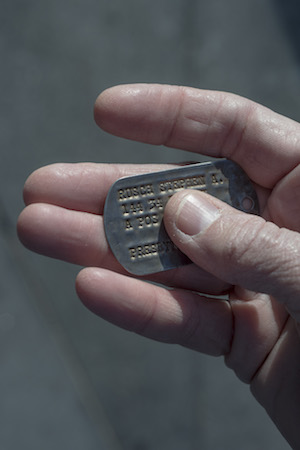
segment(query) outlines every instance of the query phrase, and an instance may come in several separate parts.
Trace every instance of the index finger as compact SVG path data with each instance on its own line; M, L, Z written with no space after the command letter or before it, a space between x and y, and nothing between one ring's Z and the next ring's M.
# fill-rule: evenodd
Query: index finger
M102 214L106 196L112 184L117 180L122 177L169 169L174 167L174 165L160 164L107 164L85 163L56 163L38 169L31 174L26 181L23 194L25 204L28 205L34 203L45 203L57 205L65 208L97 214Z
M135 84L118 86L105 90L98 98L95 105L95 119L98 125L106 131L118 136L152 144L184 149L214 157L223 157L231 159L241 165L253 181L267 188L271 188L300 162L300 152L299 148L300 132L299 124L247 99L229 93L201 90L185 87L150 84Z

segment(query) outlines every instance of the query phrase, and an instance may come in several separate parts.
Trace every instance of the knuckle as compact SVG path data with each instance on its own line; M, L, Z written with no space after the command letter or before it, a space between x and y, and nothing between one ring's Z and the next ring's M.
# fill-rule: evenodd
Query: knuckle
M270 222L266 222L260 218L249 217L243 222L233 225L228 232L228 238L223 248L222 257L225 272L230 276L232 284L242 285L247 288L267 291L271 294L274 289L274 295L280 295L278 289L281 285L286 288L294 283L295 279L299 277L300 266L299 265L299 251L300 245L298 236L293 236L298 241L291 243L291 231L278 228L276 225Z
M274 269L274 265L278 264L277 258L269 258L268 255L274 255L274 244L277 245L278 252L278 245L282 245L278 235L278 230L276 226L270 223L259 220L255 220L251 217L242 223L235 224L229 231L230 234L225 245L223 257L225 267L231 268L233 263L239 270L233 274L237 277L237 281L241 282L242 276L244 272L248 273L250 269L254 274L257 270L261 273L266 272L267 275Z

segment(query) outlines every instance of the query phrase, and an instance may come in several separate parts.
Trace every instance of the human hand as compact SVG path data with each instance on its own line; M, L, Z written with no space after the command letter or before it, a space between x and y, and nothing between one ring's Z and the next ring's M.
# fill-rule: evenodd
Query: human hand
M184 191L173 196L165 209L165 226L176 244L195 264L153 275L151 279L165 285L165 288L128 276L115 260L106 243L101 215L109 185L122 176L171 167L84 164L72 165L57 164L38 170L27 181L24 192L26 207L19 218L18 229L21 241L32 250L71 262L87 266L77 277L77 291L82 300L92 311L117 325L157 340L179 344L213 355L224 355L226 362L242 380L250 384L253 393L294 448L300 448L298 421L300 410L300 343L298 330L300 319L300 210L298 203L300 149L299 145L300 125L248 100L229 94L176 87L153 85L131 85L112 88L100 95L95 108L95 120L106 131L130 139L184 149L216 157L224 157L236 161L254 182L260 202L262 217L246 215L199 191ZM208 297L227 293L230 301Z

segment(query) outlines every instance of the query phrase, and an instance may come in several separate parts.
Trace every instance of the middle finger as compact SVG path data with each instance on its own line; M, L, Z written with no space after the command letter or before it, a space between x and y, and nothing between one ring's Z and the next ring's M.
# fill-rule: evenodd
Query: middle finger
M106 241L102 216L66 209L55 205L36 203L26 207L20 216L18 224L18 231L20 239L25 246L31 250L47 256L84 266L93 266L105 268L120 273L127 273L114 257ZM191 264L179 268L151 275L145 279L171 286L216 295L224 294L231 287L195 265Z

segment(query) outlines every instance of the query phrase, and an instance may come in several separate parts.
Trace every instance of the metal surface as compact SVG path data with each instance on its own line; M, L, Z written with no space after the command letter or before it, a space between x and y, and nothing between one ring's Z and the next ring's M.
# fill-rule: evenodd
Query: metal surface
M111 187L106 200L104 211L104 223L106 236L111 249L116 258L127 271L136 275L144 275L174 268L191 262L173 243L166 232L163 222L163 216L165 205L173 194L184 189L193 189L200 190L214 196L240 210L254 214L259 214L257 197L254 189L248 177L240 167L232 161L221 160L219 161L190 165L162 172L158 172L123 178L119 180Z

